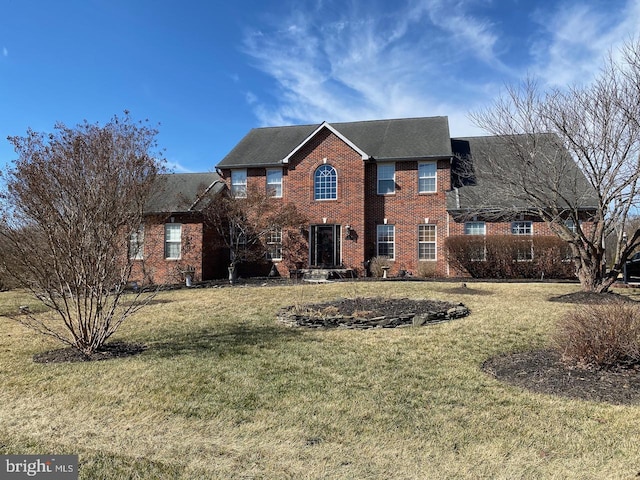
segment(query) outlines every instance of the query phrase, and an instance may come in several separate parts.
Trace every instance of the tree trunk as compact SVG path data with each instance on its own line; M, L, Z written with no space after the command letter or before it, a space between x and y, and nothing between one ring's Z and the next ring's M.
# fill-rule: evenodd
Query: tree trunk
M591 257L586 258L583 256L577 260L577 269L576 274L580 282L583 291L598 293L602 293L607 292L616 279L616 275L606 275L599 259L595 260Z

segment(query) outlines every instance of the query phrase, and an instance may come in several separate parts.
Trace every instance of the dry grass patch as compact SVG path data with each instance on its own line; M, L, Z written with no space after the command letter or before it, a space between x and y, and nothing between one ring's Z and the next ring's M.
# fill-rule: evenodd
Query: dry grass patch
M0 431L4 432L0 453L60 452L81 454L81 478L539 478L571 478L631 477L640 470L636 447L640 441L639 406L622 407L570 400L532 393L500 383L480 370L481 362L497 354L545 346L553 323L571 306L546 301L550 296L575 291L578 286L546 284L473 284L478 294L463 297L449 292L451 284L431 282L367 282L287 287L232 288L163 292L160 297L170 301L149 306L121 328L117 339L143 343L149 348L139 356L94 363L45 365L33 363L31 356L56 346L47 341L33 340L30 333L7 321L0 321L0 403ZM274 317L281 307L295 303L317 303L345 296L378 296L383 294L393 298L423 298L466 303L473 315L459 321L427 327L402 329L307 331L280 326ZM5 294L0 294L0 310L5 303Z

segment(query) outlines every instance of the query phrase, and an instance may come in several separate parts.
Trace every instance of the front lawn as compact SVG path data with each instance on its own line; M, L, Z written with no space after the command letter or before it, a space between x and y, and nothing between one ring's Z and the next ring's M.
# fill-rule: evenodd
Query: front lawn
M573 305L547 301L550 297L577 291L578 285L541 283L472 283L464 290L456 283L416 282L345 283L182 290L160 293L158 300L124 324L116 339L147 344L148 349L133 357L86 363L41 364L32 362L32 355L59 347L0 317L0 454L55 453L80 454L80 478L205 478L272 479L453 478L633 478L640 470L638 447L640 443L640 406L617 406L537 394L502 383L481 371L481 362L497 354L543 347L557 317ZM462 302L472 310L469 317L426 327L358 330L323 330L286 327L275 320L278 309L286 305L322 302L340 297L381 296ZM29 302L17 293L0 293L0 315Z

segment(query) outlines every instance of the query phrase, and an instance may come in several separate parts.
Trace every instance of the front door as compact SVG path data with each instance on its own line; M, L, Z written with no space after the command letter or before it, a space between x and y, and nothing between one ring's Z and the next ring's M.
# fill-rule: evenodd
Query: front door
M310 232L310 250L311 266L321 268L332 268L341 264L340 251L340 225L312 225Z

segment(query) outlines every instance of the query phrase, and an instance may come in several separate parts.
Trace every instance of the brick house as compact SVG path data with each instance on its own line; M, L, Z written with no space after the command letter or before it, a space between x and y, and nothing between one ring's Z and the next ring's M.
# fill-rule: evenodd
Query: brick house
M132 281L148 284L172 284L185 282L187 274L192 282L196 282L222 277L226 269L228 254L216 239L216 232L205 223L202 210L224 190L225 184L217 173L159 174L153 189L153 193L145 205L144 223L140 228L129 240L129 257L134 260L131 277Z
M481 159L481 146L498 142L496 137L450 138L447 117L426 117L356 122L259 128L251 130L216 167L232 193L242 194L249 188L263 188L273 193L273 202L293 202L309 217L309 226L301 233L308 238L309 252L305 268L346 269L364 275L366 262L374 257L388 257L392 275L407 272L445 277L460 274L450 267L445 252L445 238L454 235L476 234L553 235L545 223L534 218L521 216L489 221L470 215L479 197L487 193L490 182L471 184L463 180L456 171L456 162L463 156ZM288 273L284 265L275 258L274 262L282 275Z
M254 189L262 189L276 202L292 202L308 217L308 224L297 233L308 245L303 251L303 260L295 267L288 261L282 232L275 232L265 245L266 257L283 276L288 276L292 268L310 270L331 270L361 276L366 274L371 258L382 257L388 259L390 275L403 274L446 277L461 275L449 263L445 249L446 239L453 236L484 235L552 236L549 227L537 218L517 213L525 208L507 198L496 198L496 210L513 210L507 218L483 217L477 205L485 205L500 178L469 178L461 173L461 158L472 158L472 164L480 164L487 149L501 146L498 137L450 138L447 116L259 128L251 130L217 166L218 173L176 174L161 176L155 193L147 204L145 222L138 238L132 238L132 251L138 243L143 247L133 254L146 261L134 265L134 279L162 283L179 283L188 272L194 281L226 277L230 251L221 248L213 228L204 222L203 209L220 194L243 196ZM587 197L582 215L586 221L592 208ZM587 183L575 166L576 179ZM548 148L557 153L553 142L548 142ZM497 152L509 163L508 153Z

